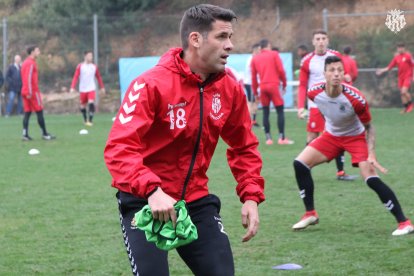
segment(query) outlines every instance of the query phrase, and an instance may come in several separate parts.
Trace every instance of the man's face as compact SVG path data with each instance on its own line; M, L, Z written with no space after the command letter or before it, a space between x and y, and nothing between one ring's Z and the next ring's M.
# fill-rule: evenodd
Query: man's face
M21 62L21 56L20 55L16 55L14 59L14 60L16 64L20 64Z
M326 52L329 42L328 36L324 34L315 34L313 37L312 43L314 47L316 52L319 54L323 54Z
M397 51L400 55L401 54L405 52L405 47L397 47Z
M93 60L93 54L92 52L88 52L85 56L85 61L89 63L91 63Z
M37 47L36 47L33 52L34 52L34 56L37 57L41 54L41 52L39 48Z
M336 86L340 85L344 78L344 70L342 62L333 62L335 63L328 64L324 72L325 78L328 85L332 86Z
M210 74L224 71L230 51L233 49L233 45L231 39L233 32L232 28L232 24L233 23L219 20L212 23L212 29L207 36L201 36L197 53L198 63L201 73Z

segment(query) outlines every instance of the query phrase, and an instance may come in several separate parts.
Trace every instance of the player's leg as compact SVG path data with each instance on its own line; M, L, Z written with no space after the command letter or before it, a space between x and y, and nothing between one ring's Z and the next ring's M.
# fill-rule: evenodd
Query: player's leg
M88 120L90 124L91 126L92 124L92 123L95 111L95 99L96 95L95 91L91 91L93 92L88 92Z
M318 224L319 218L314 206L314 182L311 173L311 169L319 164L332 160L341 150L335 143L332 136L324 134L321 137L315 140L300 153L293 163L296 179L298 186L300 195L303 201L306 210L305 214L298 223L294 224L292 228L295 230L299 230L304 229L310 225Z
M79 96L80 98L80 111L82 115L84 122L85 125L88 122L87 117L87 112L86 108L88 99L87 97L87 93L83 92L80 92Z
M391 213L395 218L399 225L397 229L391 234L396 235L404 235L409 233L414 232L414 228L410 221L404 214L402 210L401 206L394 192L388 185L384 183L376 173L374 166L367 161L364 161L359 163L360 168L362 177L364 178L367 185L373 190L374 190L384 205Z
M13 110L15 95L17 94L13 91L9 91L8 94L8 99L6 109L6 117L10 116Z
M43 110L38 110L40 111L36 111L37 119L39 125L42 131L42 139L47 140L52 140L56 138L56 137L51 134L47 132L46 127Z
M168 262L168 252L157 248L154 243L147 241L144 232L130 225L135 215L135 213L142 209L147 203L144 199L137 198L130 194L122 192L118 192L117 194L120 216L121 227L125 245L129 259L133 275L139 275L146 276L158 275L165 276L169 275Z
M263 114L263 126L266 138L266 143L267 145L271 145L274 143L273 142L270 131L270 124L269 120L270 112L270 104L271 98L269 94L264 90L262 88L260 96L262 106Z
M29 122L32 110L31 105L31 101L25 97L23 99L24 116L23 117L23 127L22 140L25 141L29 141L33 139L29 136L28 127L29 129Z
M190 244L177 248L178 253L195 275L217 276L222 275L234 275L234 262L229 240L224 228L220 215L220 200L214 195L208 195L208 196L189 204L188 204L190 216L197 228L198 234L198 239Z
M278 90L273 91L273 96L272 100L276 110L277 118L277 124L279 132L278 144L281 145L289 145L294 144L294 141L290 140L289 139L285 137L285 126L284 105L284 101L282 97L282 96Z
M412 111L413 109L413 105L411 96L409 92L409 88L411 84L411 79L407 79L404 83L402 88L401 89L401 96L402 102L404 106L404 112L402 113L408 113Z

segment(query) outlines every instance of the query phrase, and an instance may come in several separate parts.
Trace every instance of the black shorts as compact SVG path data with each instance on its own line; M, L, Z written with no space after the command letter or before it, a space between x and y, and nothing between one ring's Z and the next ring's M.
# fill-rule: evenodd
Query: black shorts
M221 205L218 197L214 195L209 195L188 204L189 214L198 231L198 239L190 244L179 247L176 249L180 256L195 275L234 275L234 266L233 257L228 237L225 231L219 214ZM147 241L144 232L131 226L131 221L136 213L148 203L145 199L138 198L129 193L119 192L116 195L118 199L120 214L121 227L128 256L131 264L133 275L156 275L158 276L169 275L168 258L168 252L158 249L155 244Z

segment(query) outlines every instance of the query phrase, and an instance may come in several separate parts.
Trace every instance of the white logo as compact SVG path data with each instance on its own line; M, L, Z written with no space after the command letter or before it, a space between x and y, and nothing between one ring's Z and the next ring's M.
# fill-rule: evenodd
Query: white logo
M213 95L212 102L212 109L213 113L211 112L210 111L210 115L214 120L218 120L225 114L223 113L219 113L222 107L220 97L222 96L218 93L217 93Z
M213 95L212 104L212 109L215 114L218 114L219 110L220 112L221 107L220 94L215 94Z
M136 92L141 89L144 88L145 84L146 83L138 84L138 82L135 82L133 86L133 90L129 90L128 99L130 104L130 106L126 100L124 104L122 107L119 117L121 124L129 123L132 119L133 115L127 116L130 114L135 110L136 106L137 105L132 103L136 101L140 98L139 97L141 92L136 93L138 94L134 94L132 93ZM121 112L123 111L124 111L125 115Z
M388 11L388 12L385 24L392 32L397 33L406 25L406 21L403 12L405 11L402 11L395 9Z

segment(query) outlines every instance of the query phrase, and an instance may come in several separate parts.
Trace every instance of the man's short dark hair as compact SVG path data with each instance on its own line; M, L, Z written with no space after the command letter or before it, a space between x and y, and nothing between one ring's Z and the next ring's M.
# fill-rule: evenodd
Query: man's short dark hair
M260 46L262 49L267 47L270 43L268 39L262 39L262 41L261 39L259 43L260 45Z
M26 49L28 55L29 55L37 48L39 47L36 45L31 45L27 47L27 51Z
M312 36L313 37L317 34L322 34L327 36L328 35L326 31L322 29L317 29L313 31Z
M90 53L94 54L93 53L93 51L91 50L85 50L84 52L84 56L85 56Z
M339 57L335 55L331 56L328 56L325 60L324 69L326 72L327 65L338 62L341 62L342 64L342 59Z
M188 37L191 32L198 32L204 36L212 29L212 23L219 20L230 22L237 18L234 12L231 10L208 4L202 4L191 7L184 14L180 24L180 33L182 45L183 49L187 49L189 45L188 44Z
M252 45L252 50L253 50L260 47L260 44L258 43L256 43Z
M302 50L308 52L308 47L306 45L302 44L297 47L297 48Z
M349 55L350 54L352 50L351 46L345 46L343 50L344 54Z
M406 47L405 46L405 43L400 42L400 43L397 44L397 47L402 48Z

